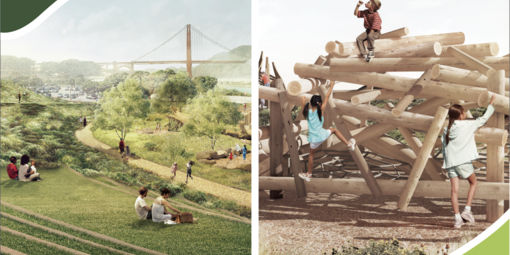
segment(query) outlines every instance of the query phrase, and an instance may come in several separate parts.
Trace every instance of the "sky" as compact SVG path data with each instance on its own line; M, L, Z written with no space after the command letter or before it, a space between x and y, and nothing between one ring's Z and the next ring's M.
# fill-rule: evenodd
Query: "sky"
M293 71L294 63L309 63L313 64L320 54L326 56L325 47L327 41L354 42L357 36L364 31L363 19L359 19L353 14L358 0L326 0L316 1L294 0L259 0L258 34L260 35L258 39L259 51L253 53L253 57L259 57L262 50L270 62L274 62L285 83L300 79ZM464 32L466 40L464 44L497 42L500 49L498 56L509 54L509 0L468 1L452 0L447 1L429 0L381 0L381 7L379 11L382 21L382 33L405 27L409 28L409 36L436 34L456 32ZM420 73L412 72L406 73L400 71L397 75L419 78ZM366 9L363 4L360 10Z
M59 9L38 27L26 35L12 40L2 41L1 50L3 55L13 55L19 57L28 57L38 62L49 61L60 61L68 59L75 59L99 62L104 61L132 61L142 56L171 37L189 23L207 36L228 48L232 49L242 45L251 45L251 0L223 0L211 1L189 0L153 0L149 1L119 0L70 0ZM143 65L142 69L151 67Z

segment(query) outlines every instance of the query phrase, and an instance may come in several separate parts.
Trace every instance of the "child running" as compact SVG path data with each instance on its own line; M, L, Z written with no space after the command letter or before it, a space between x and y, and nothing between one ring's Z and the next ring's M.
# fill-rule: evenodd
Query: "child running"
M188 183L188 175L191 179L192 181L193 179L191 175L192 172L191 167L192 166L194 165L194 162L190 160L187 164L187 170L186 183Z
M471 223L475 222L471 209L471 204L476 191L477 181L471 161L478 159L478 154L474 137L474 134L477 129L485 124L494 111L493 104L497 96L493 95L488 106L487 110L483 116L474 120L466 120L466 113L461 105L455 104L450 107L448 112L449 120L448 127L445 127L441 138L443 147L442 151L444 159L443 169L447 169L451 184L451 199L453 208L455 215L454 228L459 228L464 224L464 220ZM459 176L464 179L467 179L470 184L465 208L463 212L459 214L458 196L459 184Z
M363 4L363 1L359 1L355 9L354 15L360 18L364 18L364 28L367 30L357 37L356 41L361 54L365 59L366 62L370 62L375 55L374 53L375 45L375 40L381 36L381 28L382 20L377 11L381 8L381 2L378 0L371 0L365 4L366 10L358 11L359 7ZM368 56L365 48L364 41L367 41L368 47Z
M303 116L308 120L309 135L308 140L310 144L309 163L307 173L300 173L299 176L306 181L310 182L312 175L314 155L317 148L333 133L343 142L348 145L349 150L352 151L355 149L355 141L352 137L348 142L336 128L323 129L324 120L322 113L324 110L332 91L334 85L332 83L325 98L324 103L319 95L312 96L311 100L305 104L306 100L305 96L302 97L302 102ZM309 109L309 105L311 105L311 109Z

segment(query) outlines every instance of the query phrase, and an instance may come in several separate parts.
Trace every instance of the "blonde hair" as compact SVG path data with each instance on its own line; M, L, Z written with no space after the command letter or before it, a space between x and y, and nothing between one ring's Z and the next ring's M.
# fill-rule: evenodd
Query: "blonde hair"
M378 0L371 0L372 5L373 9L373 11L375 11L379 10L381 6L381 2Z

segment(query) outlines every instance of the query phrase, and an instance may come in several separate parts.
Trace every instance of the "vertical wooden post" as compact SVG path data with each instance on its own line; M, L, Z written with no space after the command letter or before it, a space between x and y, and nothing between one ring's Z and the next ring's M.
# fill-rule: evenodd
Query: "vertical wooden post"
M401 210L406 210L415 190L419 180L422 174L430 153L437 139L437 137L441 130L447 114L449 110L440 106L437 111L435 115L434 119L425 138L423 145L420 151L414 164L407 182L406 183L404 190L400 197L399 201L397 205Z
M487 157L486 164L487 182L504 182L504 147L502 146L487 144ZM487 90L502 95L504 95L505 89L505 73L503 69L494 73L490 74L487 80ZM486 200L486 221L493 223L503 215L504 211L504 200ZM487 127L504 128L505 124L505 118L504 114L495 112L487 122Z
M371 192L374 197L381 196L382 192L374 177L369 168L360 150L357 145L354 151L350 151L351 155L353 158L368 186ZM348 141L352 136L348 128L343 120L336 110L336 106L332 100L328 100L328 104L326 106L324 114L327 114L332 116L336 127ZM327 91L325 86L319 86L317 90L321 97L325 98ZM335 84L332 80L330 84Z
M332 116L331 114L324 114L323 112L324 122L323 128L327 129L331 128L333 123ZM333 140L333 136L332 134L322 145L322 149L325 150L332 146ZM332 95L332 93L330 97L328 100L329 101L333 100ZM330 82L330 86L334 86L334 82L333 80L331 84ZM323 103L325 99L323 96Z
M289 104L287 98L287 91L281 91L278 95L282 118L283 120L283 124L287 140L288 147L291 161L291 169L294 176L295 185L298 198L304 197L307 195L306 190L304 183L304 180L299 177L299 173L301 173L301 167L298 150L297 142L294 137L293 128L293 124L290 111ZM271 157L278 156L271 152Z
M283 128L282 114L280 110L280 102L269 101L269 105L274 108L270 111L270 129L271 131L269 140L270 154L270 176L275 176L279 175L282 170L283 148L283 136L282 132ZM279 199L284 198L280 190L270 190L270 199ZM271 82L270 86L281 89L283 83L282 79L276 79Z

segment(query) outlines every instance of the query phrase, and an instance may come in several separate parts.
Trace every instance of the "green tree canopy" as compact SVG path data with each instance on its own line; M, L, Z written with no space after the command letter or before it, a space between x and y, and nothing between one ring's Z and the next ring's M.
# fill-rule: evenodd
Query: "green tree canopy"
M35 61L31 59L27 58L19 58L14 56L6 55L2 55L0 59L1 63L1 71L3 74L10 73L15 73L18 75L31 75L35 66Z
M210 90L205 94L201 95L189 100L186 107L185 112L190 118L188 122L181 129L184 135L189 136L205 136L211 139L211 148L214 149L216 142L223 131L229 125L235 125L242 119L242 113L237 110L238 107L236 103L229 102L221 93L217 87L216 89Z
M88 76L101 75L101 67L93 62L91 61L82 61L74 59L65 60L60 62L42 62L40 66L40 70L42 74L47 75L52 75L56 73L62 74L66 74L72 77L75 77L79 75Z
M109 88L117 86L119 84L125 80L128 76L128 74L124 72L117 72L119 73L115 73L108 76L101 82L102 87Z
M179 72L166 80L163 85L156 90L157 97L154 103L154 107L157 111L162 112L168 111L170 107L173 102L185 102L189 99L194 97L197 95L197 91L193 82L185 72Z
M198 76L193 78L193 81L196 87L197 91L201 94L203 94L207 92L207 91L215 88L218 82L217 78L208 76Z
M104 130L115 130L119 138L125 139L126 135L131 129L133 124L137 119L146 118L150 110L150 104L148 100L144 99L143 95L143 91L137 79L128 79L117 86L105 91L100 102L100 108L95 113L95 121L94 128L100 128Z

